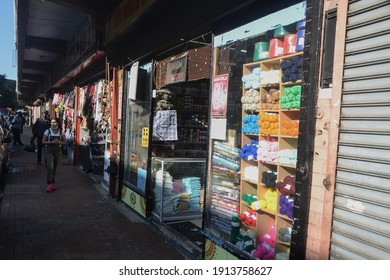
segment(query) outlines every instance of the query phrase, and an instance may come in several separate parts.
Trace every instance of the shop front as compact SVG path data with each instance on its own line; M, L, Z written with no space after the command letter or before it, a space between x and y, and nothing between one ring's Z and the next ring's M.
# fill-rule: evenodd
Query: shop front
M122 200L142 216L147 218L158 227L165 227L169 230L181 235L191 243L200 259L202 249L203 239L200 233L202 225L204 195L206 175L209 87L211 52L211 34L205 34L201 38L177 47L168 52L156 55L154 60L145 64L134 63L127 71L127 95L125 100L123 147Z
M301 107L303 76L303 61L306 3L302 2L221 34L215 35L213 43L213 70L211 84L208 174L205 215L205 259L289 259L295 205L306 201L297 201L295 190L300 122L304 115L300 111Z
M75 128L76 134L75 140L76 144L74 149L77 150L75 160L76 164L78 164L84 172L92 173L103 186L108 190L109 177L105 169L110 156L110 141L111 137L110 130L110 114L111 106L110 102L112 94L110 87L110 83L105 79L97 79L77 88L78 97L77 109L75 113L76 120Z
M206 33L161 52L148 55L124 68L124 88L122 122L120 185L122 201L163 231L183 238L185 246L194 246L189 250L192 258L288 259L293 225L294 187L298 157L299 129L302 87L306 2L301 2L220 34ZM270 252L266 255L260 255L259 245L263 244Z

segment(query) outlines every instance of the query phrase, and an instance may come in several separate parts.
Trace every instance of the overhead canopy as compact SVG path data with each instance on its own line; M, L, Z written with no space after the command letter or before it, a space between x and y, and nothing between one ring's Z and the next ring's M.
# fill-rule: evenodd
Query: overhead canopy
M81 61L69 61L70 43L88 21L94 26L95 21L103 23L105 19L122 0L100 1L98 5L95 0L69 0L65 1L57 0L20 0L15 2L15 42L17 50L17 90L20 99L32 102L36 99L38 95L47 91L62 78L62 73L55 74L59 68L71 71L75 65Z
M160 52L191 38L209 31L216 31L236 25L241 21L247 21L259 18L262 14L272 12L272 9L289 6L298 1L284 0L277 0L272 2L253 0L191 0L187 1L177 0L164 1L160 0L111 0L107 1L85 0L17 0L15 4L15 35L17 54L17 91L21 99L28 100L32 103L40 94L49 92L54 88L62 85L66 85L70 78L77 82L77 76L86 71L88 67L82 67L93 56L99 54L103 51L114 65L124 65L148 53L155 52Z

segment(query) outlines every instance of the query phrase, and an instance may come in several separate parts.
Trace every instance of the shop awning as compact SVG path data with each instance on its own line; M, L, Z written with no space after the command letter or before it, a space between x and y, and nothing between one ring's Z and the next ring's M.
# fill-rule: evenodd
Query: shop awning
M106 52L98 50L93 54L85 60L82 62L71 71L68 73L53 85L52 88L59 88L67 82L77 76L85 70L99 61L106 56Z

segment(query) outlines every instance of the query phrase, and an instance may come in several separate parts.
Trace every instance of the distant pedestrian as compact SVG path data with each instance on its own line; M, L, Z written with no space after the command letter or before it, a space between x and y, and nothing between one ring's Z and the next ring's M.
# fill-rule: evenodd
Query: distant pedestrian
M23 129L26 124L26 120L25 116L21 113L18 113L19 118L20 116L21 121L21 125L20 134L23 134Z
M45 131L42 142L45 147L45 158L47 166L47 185L46 192L50 192L56 189L55 182L55 178L57 169L61 158L62 152L61 145L64 145L66 143L65 136L62 132L59 126L60 123L58 118L52 118L50 122L50 128Z
M37 156L37 163L41 165L42 155L43 146L42 142L44 134L45 131L50 127L50 123L49 118L46 112L42 112L40 118L38 118L32 127L33 137L34 140L37 139L37 147L38 151Z
M13 134L13 145L24 145L21 141L20 135L22 126L22 119L20 116L21 114L17 113L19 114L15 114L11 120L11 130Z

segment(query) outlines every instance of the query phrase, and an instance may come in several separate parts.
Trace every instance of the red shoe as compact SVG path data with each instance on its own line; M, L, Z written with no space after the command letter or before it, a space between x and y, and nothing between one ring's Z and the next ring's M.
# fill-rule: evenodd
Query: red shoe
M46 192L50 192L54 190L53 188L53 184L48 184L46 190Z

